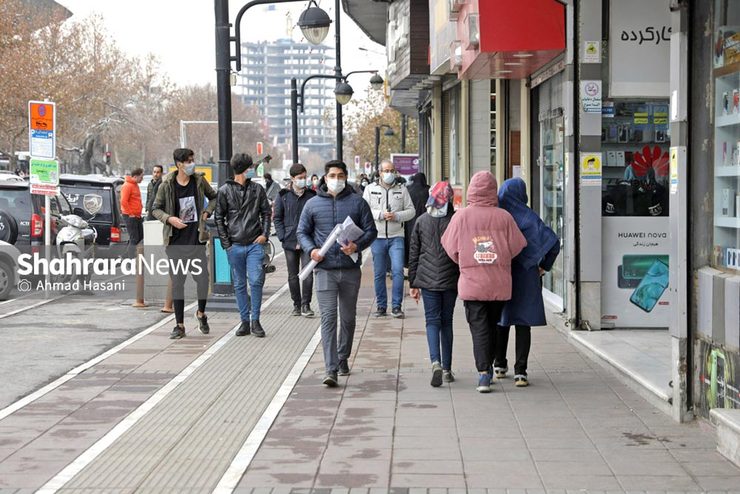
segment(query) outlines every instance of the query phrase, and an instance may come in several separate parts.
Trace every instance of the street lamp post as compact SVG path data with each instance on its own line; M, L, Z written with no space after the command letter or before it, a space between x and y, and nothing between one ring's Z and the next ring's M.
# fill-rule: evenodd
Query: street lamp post
M395 134L393 128L387 124L383 124L375 127L375 167L376 173L380 173L379 166L379 158L380 136L380 131L383 127L387 129L383 134L387 136L392 136Z
M297 115L299 107L303 114L304 111L305 87L308 81L312 79L337 79L337 75L324 75L319 74L309 76L301 83L300 94L297 89L297 78L291 78L291 106L292 128L292 155L293 163L299 163L298 142L298 119ZM381 88L384 81L378 74L376 70L359 70L350 72L345 76L339 75L340 79L335 88L335 95L337 103L341 106L347 104L351 100L353 93L353 89L347 82L348 77L360 73L373 73L370 83L373 89L377 90ZM337 141L337 156L342 156L342 141Z
M306 0L252 0L245 4L238 12L234 26L235 36L230 36L229 9L229 0L214 0L215 16L215 38L217 85L217 99L219 134L219 186L224 183L227 176L231 176L229 161L232 155L231 98L230 86L231 76L231 62L235 62L237 72L241 71L241 20L246 11L251 7L264 4L291 3ZM313 44L320 44L328 33L331 20L326 13L316 5L315 0L310 0L309 7L302 13L299 25L306 39ZM340 0L335 0L337 65L335 72L341 73L339 36ZM235 56L231 55L231 42L235 43ZM341 138L341 123L338 126L338 134ZM341 114L338 112L338 122L341 122Z

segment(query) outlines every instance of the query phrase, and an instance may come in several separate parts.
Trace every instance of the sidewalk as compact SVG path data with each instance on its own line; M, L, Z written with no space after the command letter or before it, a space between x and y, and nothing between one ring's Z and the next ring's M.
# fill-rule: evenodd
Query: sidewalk
M327 488L356 492L403 492L415 488L484 489L497 493L519 489L554 492L569 490L610 491L740 491L740 470L716 453L713 429L704 422L678 425L577 350L552 328L534 329L528 388L515 388L511 378L497 381L493 394L477 394L471 342L461 301L456 307L453 367L458 382L432 389L422 306L406 300L406 320L369 318L372 297L372 270L365 268L351 373L337 389L325 389L320 383L324 366L319 348L278 417L235 492L248 493L253 488L302 488L322 492ZM514 354L512 334L509 353Z
M713 431L705 422L678 425L580 353L552 328L536 328L530 366L531 387L516 389L511 379L499 380L492 395L477 394L470 338L460 302L456 310L454 362L458 382L431 389L422 306L406 302L406 320L372 319L372 268L364 269L351 374L336 390L322 387L323 361L316 336L319 320L290 317L291 301L284 289L285 273L282 269L268 278L264 316L267 338L233 337L238 314L212 314L212 334L204 337L191 328L186 340L168 340L170 324L166 324L0 421L0 492L89 493L187 493L233 492L223 480L229 478L238 493L331 492L414 492L408 488L442 488L428 493L488 488L490 493L509 490L670 491L740 491L740 471L716 452ZM272 410L279 414L270 428Z

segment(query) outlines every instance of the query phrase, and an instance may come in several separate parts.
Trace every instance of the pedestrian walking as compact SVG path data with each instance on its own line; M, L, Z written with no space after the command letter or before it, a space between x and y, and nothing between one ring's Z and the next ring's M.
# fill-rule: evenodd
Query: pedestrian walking
M147 199L146 201L147 221L155 220L152 207L156 198L157 193L162 181L163 169L162 165L155 165L152 170L152 178L147 187Z
M496 352L494 363L494 372L497 378L505 377L509 369L506 357L511 324L515 326L516 335L515 346L514 382L517 387L528 386L527 366L531 342L531 327L547 325L542 294L542 275L551 269L560 251L560 240L556 235L527 204L528 200L525 182L520 178L505 180L498 192L499 206L510 213L526 240L527 246L512 260L512 297L504 306L500 323L497 329Z
M311 261L310 252L303 250L298 242L296 233L301 214L308 200L316 196L316 192L307 187L306 170L302 164L293 164L289 171L292 180L289 186L280 191L274 209L274 222L278 238L282 244L285 255L288 273L288 282L293 304L293 316L313 317L314 313L311 309L311 305L313 286L313 274L309 275L301 284L298 276L301 264L304 268Z
M406 186L415 209L415 217L404 223L405 233L405 265L409 266L409 242L416 220L426 211L430 188L426 180L426 175L420 172L411 176L410 184Z
M263 261L265 256L264 245L269 237L271 226L271 210L265 190L253 180L256 176L256 168L250 154L238 153L232 157L231 162L234 178L226 181L219 189L215 217L215 221L222 246L226 251L231 270L234 288L241 319L241 324L235 336L245 336L251 334L258 337L265 337L265 332L260 321L262 297L265 273L263 267ZM249 294L247 289L249 283Z
M142 213L143 207L141 193L139 186L143 179L143 168L135 168L125 178L125 182L121 188L120 197L121 210L129 237L126 256L130 258L135 256L137 245L143 241L143 226Z
M381 178L378 183L369 184L365 189L363 197L370 207L378 234L371 247L373 257L374 283L377 307L374 317L383 317L387 315L387 299L386 276L389 255L392 280L391 315L396 318L404 318L402 307L404 291L404 223L414 218L415 210L409 193L403 185L398 183L395 167L392 162L385 160L381 163Z
M194 153L191 149L179 148L172 152L176 170L168 174L163 180L159 188L152 208L154 217L163 223L163 242L171 264L170 273L176 324L170 335L171 340L185 337L184 313L185 299L184 288L188 273L196 281L198 306L195 316L201 333L208 334L210 329L205 311L209 286L208 264L206 254L206 243L209 238L205 222L216 206L215 199L217 194L202 173L195 173ZM207 207L203 207L207 198L210 202ZM186 269L172 269L178 267L186 266Z
M325 164L325 177L319 186L318 195L307 202L301 215L297 233L297 237L302 249L310 253L312 259L318 263L315 273L316 292L321 316L321 335L326 373L323 384L329 387L338 386L337 375L350 375L349 363L356 323L357 302L361 280L362 251L371 245L377 236L377 232L370 208L364 199L346 186L347 170L345 163L335 160ZM358 239L345 245L332 245L325 256L321 256L320 249L336 226L343 223L348 217L364 232ZM339 333L337 336L337 316L339 312Z
M466 316L472 337L475 362L479 375L477 391L483 393L491 392L496 331L505 302L511 298L511 261L527 244L510 213L498 207L497 186L496 180L489 171L480 171L472 177L468 190L468 206L456 212L442 238L442 245L449 256L459 265L460 275L458 286L459 297L464 301Z
M457 286L459 275L459 268L447 254L442 246L441 239L455 213L452 204L454 193L448 182L439 182L432 188L426 203L426 212L419 217L410 236L409 271L410 296L416 300L423 297L427 339L432 367L431 386L438 387L444 382L454 382L452 370L453 324L454 307L457 299Z
M268 200L270 204L273 204L279 193L281 189L280 185L273 180L270 173L264 173L265 185L265 189Z

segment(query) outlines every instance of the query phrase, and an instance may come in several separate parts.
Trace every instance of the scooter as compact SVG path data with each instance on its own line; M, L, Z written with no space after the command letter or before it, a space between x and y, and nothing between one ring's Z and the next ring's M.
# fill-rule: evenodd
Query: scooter
M77 215L71 214L62 216L59 220L60 229L57 234L56 239L57 254L59 258L66 258L68 255L81 261L85 259L94 257L94 250L97 237L97 232L94 228L90 227L86 221ZM79 280L82 282L89 281L91 277L91 273L84 275L80 273L67 273L63 278L62 282L72 282Z

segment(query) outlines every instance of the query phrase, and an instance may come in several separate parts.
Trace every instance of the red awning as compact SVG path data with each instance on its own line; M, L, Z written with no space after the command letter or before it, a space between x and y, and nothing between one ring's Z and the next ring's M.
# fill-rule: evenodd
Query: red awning
M457 19L457 32L460 44L450 49L457 50L462 62L459 68L459 77L465 79L520 79L528 77L564 51L566 46L565 31L565 6L555 0L468 0L460 8Z

